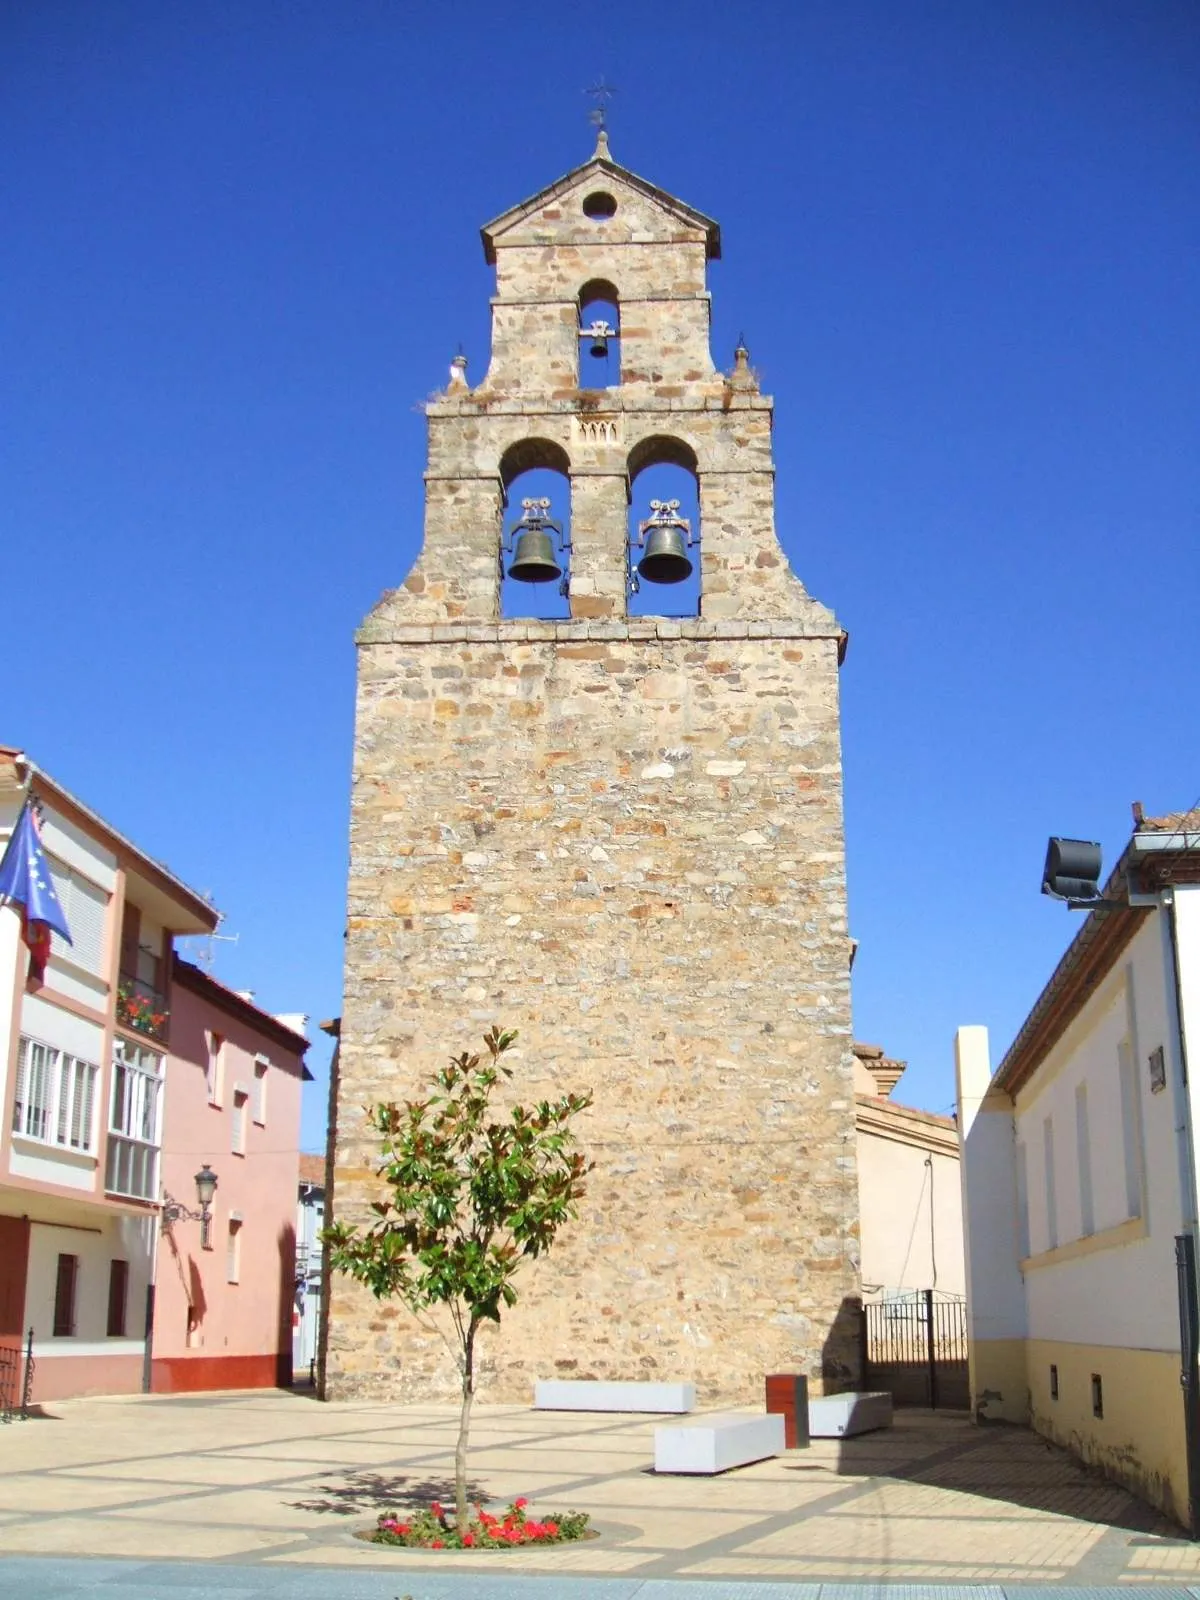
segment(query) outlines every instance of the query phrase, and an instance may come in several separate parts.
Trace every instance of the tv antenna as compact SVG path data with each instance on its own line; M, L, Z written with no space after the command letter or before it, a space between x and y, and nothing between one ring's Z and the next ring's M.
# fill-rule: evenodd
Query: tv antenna
M224 913L217 911L217 928L206 935L192 935L184 937L201 941L194 952L195 958L209 976L211 976L215 958L214 943L219 942L238 943L240 934L226 935L218 931L225 921ZM212 907L213 903L211 891L202 891L201 898Z

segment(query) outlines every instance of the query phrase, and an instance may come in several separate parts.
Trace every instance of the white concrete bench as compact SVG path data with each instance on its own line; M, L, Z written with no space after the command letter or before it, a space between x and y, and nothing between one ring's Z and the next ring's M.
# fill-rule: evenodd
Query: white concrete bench
M890 1427L893 1421L893 1398L888 1392L850 1392L836 1395L810 1399L808 1406L810 1438L847 1437L869 1431Z
M535 1382L534 1409L597 1412L645 1412L661 1414L680 1414L690 1412L695 1404L695 1385L686 1382L606 1381L602 1380L549 1380Z
M663 1425L655 1428L655 1472L676 1473L710 1475L778 1455L785 1450L785 1421L781 1414L724 1413L705 1416L683 1425Z

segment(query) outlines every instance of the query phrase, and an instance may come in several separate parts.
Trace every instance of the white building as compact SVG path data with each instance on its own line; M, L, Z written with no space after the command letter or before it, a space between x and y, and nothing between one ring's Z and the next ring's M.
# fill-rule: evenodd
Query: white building
M1107 906L1089 913L994 1075L990 1071L986 1029L961 1028L956 1039L969 1314L972 1403L978 1418L1024 1422L1069 1447L1195 1531L1200 1443L1195 1335L1198 1313L1195 1272L1197 1171L1195 1138L1200 1052L1200 818L1142 820L1103 892Z
M321 1232L325 1224L325 1156L300 1154L296 1234L296 1298L293 1325L293 1381L315 1380L319 1348L323 1282L323 1253Z
M153 1258L158 1237L164 1089L170 1016L173 936L213 931L216 911L12 747L0 746L0 854L29 794L42 804L42 844L73 939L69 944L55 934L43 984L31 980L19 909L0 906L0 1344L10 1350L32 1331L36 1401L89 1393L135 1392L148 1385L147 1327Z

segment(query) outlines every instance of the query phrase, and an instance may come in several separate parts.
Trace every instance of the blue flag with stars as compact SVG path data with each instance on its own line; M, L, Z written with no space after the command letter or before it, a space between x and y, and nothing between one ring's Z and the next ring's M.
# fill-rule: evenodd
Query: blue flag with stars
M71 936L42 846L32 801L26 800L0 863L0 903L21 907L23 919L23 936L31 954L31 977L40 982L50 953L50 935L51 929L71 944Z

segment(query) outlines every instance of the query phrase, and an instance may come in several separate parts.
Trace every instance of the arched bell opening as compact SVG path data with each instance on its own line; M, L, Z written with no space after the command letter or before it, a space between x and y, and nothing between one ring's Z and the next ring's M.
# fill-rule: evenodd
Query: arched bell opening
M578 386L582 389L600 389L619 385L621 380L621 350L619 296L616 288L609 280L595 279L584 285L579 294L579 347Z
M500 476L503 492L500 561L501 616L507 618L568 619L571 538L569 457L563 448L549 440L529 439L511 445L500 460Z
M683 441L662 435L638 442L628 457L630 500L628 543L629 598L628 613L632 616L698 616L700 609L701 581L698 465L694 450Z

